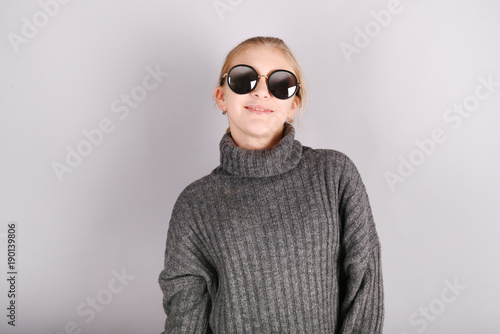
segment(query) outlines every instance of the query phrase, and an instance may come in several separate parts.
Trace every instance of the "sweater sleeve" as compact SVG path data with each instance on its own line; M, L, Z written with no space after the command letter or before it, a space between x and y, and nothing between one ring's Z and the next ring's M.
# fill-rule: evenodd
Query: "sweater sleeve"
M379 239L376 230L366 190L358 170L350 158L344 155L345 161L344 169L339 181L339 214L341 221L341 261L339 285L340 297L340 317L338 327L341 334L360 333L373 334L382 333L384 314L384 301L381 265L381 252Z
M212 332L209 327L208 321L211 308L211 303L217 278L214 268L207 258L207 253L193 222L193 215L189 207L180 196L174 206L167 234L164 268L160 273L159 282L163 295L163 307L166 314L165 329L162 334L179 333L207 334Z

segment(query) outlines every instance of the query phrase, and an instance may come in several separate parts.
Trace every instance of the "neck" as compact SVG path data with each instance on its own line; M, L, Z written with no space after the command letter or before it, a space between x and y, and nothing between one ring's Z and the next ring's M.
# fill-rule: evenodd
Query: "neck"
M237 145L233 138L231 133L226 133L221 140L220 145L220 155L221 168L231 174L246 177L264 177L276 175L286 172L294 168L300 161L302 154L302 146L299 141L294 140L295 131L292 125L285 123L281 139L275 146L265 149L261 149L249 150Z
M242 134L238 132L231 132L231 136L237 146L247 150L257 150L270 148L276 146L283 137L283 131L284 127L278 131L269 136L264 137L260 136L250 136Z

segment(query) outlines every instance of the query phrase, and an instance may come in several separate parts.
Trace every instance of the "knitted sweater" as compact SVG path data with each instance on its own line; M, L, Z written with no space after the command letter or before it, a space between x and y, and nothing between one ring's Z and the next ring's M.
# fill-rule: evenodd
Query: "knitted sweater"
M261 150L245 150L235 145L230 133L224 135L220 143L220 165L208 175L192 183L181 192L174 206L167 234L164 268L159 277L159 283L163 292L163 306L167 316L164 333L212 333L223 334L246 333L303 333L307 334L336 333L382 333L384 310L379 237L376 231L365 187L355 165L345 154L335 150L309 148L294 139L295 129L286 122L281 141L276 146Z

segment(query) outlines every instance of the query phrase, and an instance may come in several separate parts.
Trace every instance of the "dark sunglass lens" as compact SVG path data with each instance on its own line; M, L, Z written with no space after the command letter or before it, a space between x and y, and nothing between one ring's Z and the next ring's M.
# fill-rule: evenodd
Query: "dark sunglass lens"
M258 76L256 72L252 68L245 66L236 66L229 71L228 78L228 85L235 93L240 94L246 94L250 92L254 89L256 85L258 80Z
M295 76L291 72L285 71L280 70L280 71L273 72L270 76L268 81L269 89L272 95L280 99L287 99L293 96L297 89L297 81Z

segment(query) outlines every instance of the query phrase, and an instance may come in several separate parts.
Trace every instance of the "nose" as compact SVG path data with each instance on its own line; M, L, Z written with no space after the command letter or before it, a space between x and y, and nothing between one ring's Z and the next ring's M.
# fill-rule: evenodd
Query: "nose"
M268 92L266 81L267 77L264 75L260 75L258 79L257 85L253 91L252 92L253 95L257 97L268 98L269 98L269 90Z

